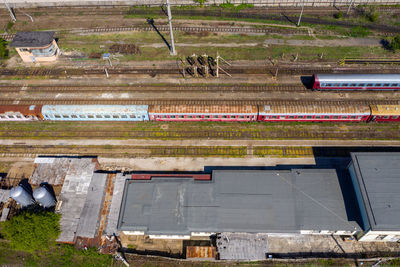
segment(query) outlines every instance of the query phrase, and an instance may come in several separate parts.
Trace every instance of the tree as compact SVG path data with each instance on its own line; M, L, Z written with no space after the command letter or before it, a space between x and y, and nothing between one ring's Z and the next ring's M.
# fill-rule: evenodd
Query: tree
M52 212L44 211L23 211L22 213L11 218L11 220L7 221L2 224L1 234L10 241L11 247L15 249L33 253L36 252L47 251L55 242L60 233L60 227L59 225L60 215Z
M400 34L396 36L395 36L392 40L390 44L390 48L395 51L398 50L400 50Z
M8 56L7 43L4 39L0 38L0 59L6 59Z

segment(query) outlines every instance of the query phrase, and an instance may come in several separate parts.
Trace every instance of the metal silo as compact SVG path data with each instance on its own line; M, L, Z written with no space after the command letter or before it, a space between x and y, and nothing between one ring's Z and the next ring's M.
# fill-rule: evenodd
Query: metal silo
M46 186L42 185L36 189L33 193L33 196L38 203L45 208L49 208L55 206L56 204L56 200L53 195L48 189Z
M30 192L26 190L23 186L19 185L18 186L11 189L10 192L10 197L11 197L18 203L23 207L25 207L34 204L35 202Z

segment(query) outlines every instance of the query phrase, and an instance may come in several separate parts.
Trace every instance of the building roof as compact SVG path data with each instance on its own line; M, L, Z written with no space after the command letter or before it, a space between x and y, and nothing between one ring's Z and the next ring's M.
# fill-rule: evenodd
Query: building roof
M367 153L358 152L356 153L351 153L355 171L365 207L371 230L400 230L400 153L396 152L386 153Z
M371 105L371 113L372 115L381 116L393 116L400 115L400 105Z
M39 31L37 32L17 32L10 45L10 46L15 47L41 47L49 45L54 39L54 36L55 32L53 31Z
M258 110L256 105L227 105L225 106L217 105L165 105L149 105L149 113L166 114L177 114L181 113L186 114L197 114L201 113L201 114L205 113L216 114L225 113L248 114L252 114L256 115Z
M213 171L213 177L211 181L202 181L181 177L173 177L153 178L149 180L127 180L125 186L118 225L118 229L124 231L142 231L148 234L187 235L193 232L242 232L253 233L290 232L297 233L301 230L332 230L355 231L361 229L357 223L348 221L344 202L335 170L319 170L315 169L303 170L296 170L289 171L236 171L219 170Z

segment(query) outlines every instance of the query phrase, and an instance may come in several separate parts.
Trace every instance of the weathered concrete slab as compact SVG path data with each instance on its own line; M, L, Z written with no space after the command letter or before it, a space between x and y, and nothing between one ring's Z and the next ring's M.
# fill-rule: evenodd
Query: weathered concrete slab
M220 257L221 260L262 260L266 259L266 255L268 252L268 234L258 234L236 233L221 233L217 238L217 242L216 242Z
M118 234L117 229L118 219L122 200L125 181L128 177L124 176L120 173L115 178L113 194L109 213L107 219L106 233L107 235L111 235L114 233Z
M95 173L92 178L89 187L88 192L78 225L77 229L76 236L91 238L95 237L97 226L100 210L102 206L102 201L106 182L107 174L101 173Z

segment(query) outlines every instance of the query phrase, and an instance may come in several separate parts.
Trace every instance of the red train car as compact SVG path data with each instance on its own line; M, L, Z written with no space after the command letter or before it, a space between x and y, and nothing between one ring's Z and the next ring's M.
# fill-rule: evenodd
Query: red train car
M381 122L400 122L400 105L372 105L371 108L371 116L370 120L372 121Z
M258 109L256 105L237 105L233 106L209 105L149 105L149 119L157 121L256 121L257 117Z
M360 106L338 105L330 104L332 105L309 105L298 104L294 105L259 105L259 113L258 120L267 122L268 121L274 122L275 121L304 121L319 122L328 121L341 122L339 121L347 122L368 121L370 117L370 110L369 106Z
M43 120L43 117L41 112L42 108L42 105L3 105L1 106L0 107L0 121L30 121Z

